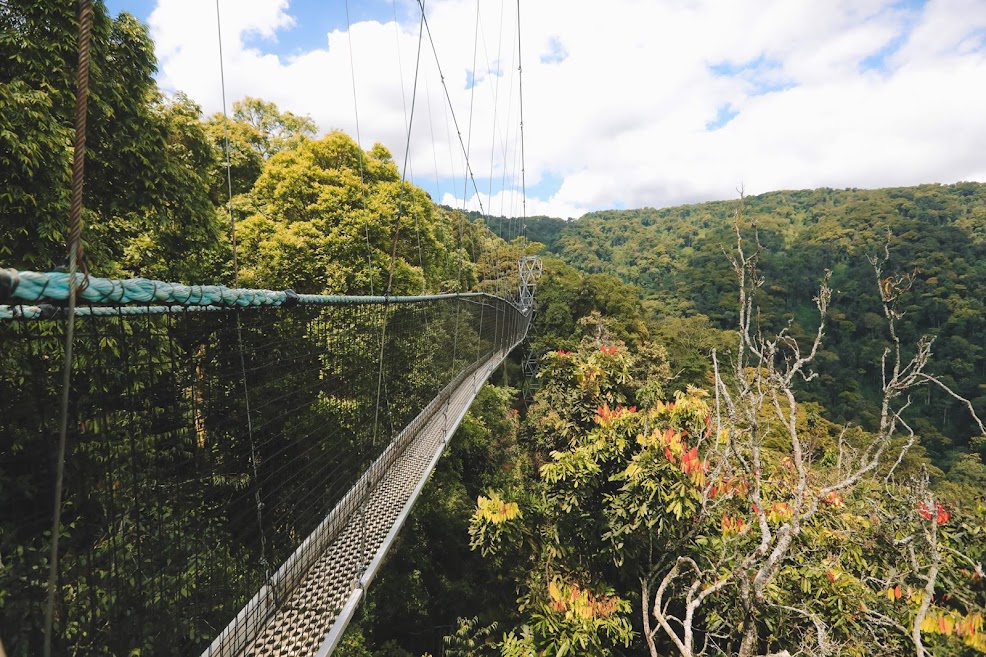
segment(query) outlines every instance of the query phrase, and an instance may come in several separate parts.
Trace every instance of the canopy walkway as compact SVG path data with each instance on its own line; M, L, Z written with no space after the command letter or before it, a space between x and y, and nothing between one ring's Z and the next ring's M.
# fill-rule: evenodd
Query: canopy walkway
M73 367L61 513L54 641L56 655L327 655L332 652L445 447L481 386L527 333L532 313L530 290L522 287L520 304L481 293L409 297L340 297L94 278L84 282L76 311ZM53 455L58 418L68 275L5 271L0 274L0 468L18 475L18 488L7 492L0 528L3 551L3 640L10 654L39 654L47 586L44 578L53 522L52 492L57 474Z

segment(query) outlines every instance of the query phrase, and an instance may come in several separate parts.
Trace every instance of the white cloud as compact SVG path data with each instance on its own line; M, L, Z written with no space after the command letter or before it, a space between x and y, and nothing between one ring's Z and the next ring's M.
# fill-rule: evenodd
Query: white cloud
M562 180L559 188L528 197L527 213L575 216L592 209L666 205L732 196L741 182L749 193L827 185L867 187L984 179L981 148L986 142L986 39L986 4L979 0L930 0L923 6L886 0L736 0L727 4L716 0L609 0L539 0L522 4L526 187L534 190L543 179ZM274 101L287 110L311 115L324 130L338 128L356 134L348 43L352 37L362 144L385 143L402 163L418 39L418 24L365 22L327 34L324 47L287 59L273 54L278 33L294 22L288 0L240 0L222 16L228 100L250 94ZM496 193L503 181L519 187L517 70L514 3L480 2L481 39L475 42L476 1L428 0L428 20L483 203L488 212L520 212L514 192ZM159 53L162 86L186 91L210 112L221 109L214 7L194 0L159 0L150 22ZM464 160L425 33L411 144L410 168L418 178L441 176L449 205L462 205ZM721 129L710 132L705 127L727 103L739 114ZM475 87L467 87L476 54Z

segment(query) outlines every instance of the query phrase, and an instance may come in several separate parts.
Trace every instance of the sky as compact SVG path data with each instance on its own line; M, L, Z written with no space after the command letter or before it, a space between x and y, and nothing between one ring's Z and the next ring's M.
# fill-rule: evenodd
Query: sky
M223 110L218 31L221 27L226 104L248 95L275 102L283 110L311 116L323 132L339 128L359 140L364 149L382 142L408 177L439 201L496 215L577 217L591 210L668 206L736 197L741 186L748 195L781 189L905 186L931 182L986 181L986 0L520 0L519 42L517 0L426 0L427 30L423 30L418 0L223 0L199 0L105 0L110 12L129 11L148 25L156 45L159 85L167 92L184 91L209 114ZM519 137L522 90L523 142Z

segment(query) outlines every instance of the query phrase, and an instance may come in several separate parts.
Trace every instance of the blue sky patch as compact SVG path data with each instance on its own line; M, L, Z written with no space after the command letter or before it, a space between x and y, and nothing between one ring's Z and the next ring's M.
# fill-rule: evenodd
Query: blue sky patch
M564 61L569 57L569 53L562 43L558 36L551 36L547 45L547 51L541 54L540 61L545 64L560 63Z
M127 11L146 24L151 13L155 7L157 3L150 0L105 0L105 4L109 15L115 17L121 12Z
M714 64L708 66L709 70L714 74L721 77L746 77L747 75L760 73L772 70L777 70L781 68L781 63L773 60L769 60L762 54L755 58L744 62L736 62L727 60Z
M346 31L347 26L346 3L342 1L324 2L313 0L292 0L285 12L295 20L293 27L279 29L275 39L264 38L255 33L244 35L244 46L283 57L295 56L317 49L327 49L327 34L334 30ZM349 0L349 23L376 21L382 23L393 22L396 17L393 0ZM146 24L158 3L154 0L105 0L106 7L112 17L126 10ZM398 20L408 25L411 21L416 25L419 14L416 6L399 0L396 13ZM236 0L221 0L219 10L223 13L236 11Z
M794 81L783 78L781 74L783 68L781 62L768 59L762 54L756 58L744 62L724 61L709 65L708 70L718 77L725 77L740 78L751 85L750 95L757 96L788 90L798 86Z
M776 78L778 79L756 79L748 80L752 86L750 96L760 96L772 93L785 91L798 87L797 83L790 80Z
M446 194L454 194L457 200L455 207L462 207L463 181L461 177L454 178L446 177L436 181L434 177L415 177L413 183L426 191L435 202L441 202ZM560 175L546 174L537 185L527 185L527 199L538 199L546 201L559 191L564 179ZM520 193L520 180L508 180L504 187L502 176L495 176L491 186L488 172L482 176L477 171L476 182L481 194L495 196L504 189L516 191L519 199ZM520 215L523 209L518 200L517 207L501 206L499 200L495 199L492 207L483 206L487 213L492 216L507 215ZM476 193L471 180L466 191L468 198L472 199ZM481 162L473 165L481 168L485 165Z
M923 11L927 3L927 0L899 0L890 6L893 9L901 9L914 11L918 12Z
M897 35L885 44L881 49L865 58L861 61L859 67L861 71L877 71L883 73L889 72L889 68L887 60L897 53L900 49L907 41L910 35L910 30Z
M327 34L333 30L346 31L347 27L346 6L344 2L326 2L296 1L290 3L285 12L296 20L293 26L277 31L276 40L266 39L254 34L245 35L245 46L281 56L295 56L318 49L327 49ZM366 2L358 2L354 0L349 2L349 23L353 24L364 21L391 22L395 19L394 4L380 0L373 0ZM406 20L402 7L398 5L397 18L402 21Z
M986 50L986 28L980 28L969 33L962 41L960 48L961 51L966 52L976 52Z
M877 51L863 59L859 65L860 72L873 71L881 73L890 73L889 60L907 43L924 9L927 0L901 0L890 7L890 10L906 12L900 32L880 47Z
M561 176L553 174L545 174L537 185L532 186L528 184L527 191L528 198L533 197L540 199L546 200L550 198L558 192L564 180Z
M731 104L725 103L718 108L716 117L712 120L707 122L705 126L706 131L713 131L721 129L736 117L740 113L732 108Z

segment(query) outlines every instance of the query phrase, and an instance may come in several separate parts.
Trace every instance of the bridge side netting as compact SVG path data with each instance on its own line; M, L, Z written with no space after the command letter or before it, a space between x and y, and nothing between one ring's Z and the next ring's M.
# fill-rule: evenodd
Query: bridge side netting
M400 433L448 384L493 353L513 346L526 329L526 316L509 302L484 295L453 295L416 301L303 303L295 306L204 310L175 305L145 313L130 306L82 306L76 329L55 620L57 653L85 655L198 655L256 593L278 597L286 593L266 584ZM51 524L64 319L0 319L0 504L0 625L8 655L40 654ZM0 306L7 316L29 317L51 313L26 306Z

